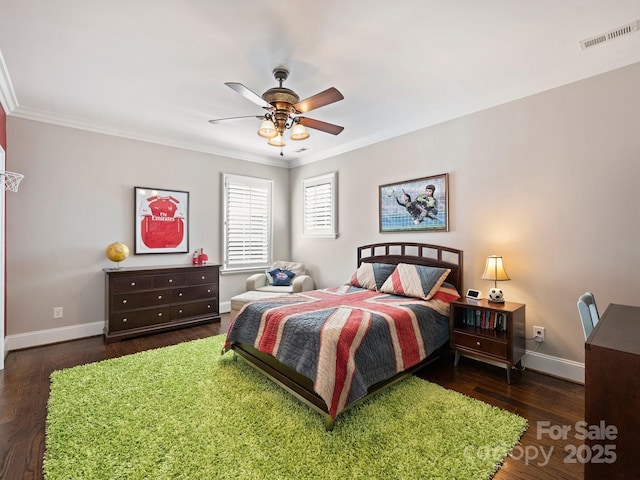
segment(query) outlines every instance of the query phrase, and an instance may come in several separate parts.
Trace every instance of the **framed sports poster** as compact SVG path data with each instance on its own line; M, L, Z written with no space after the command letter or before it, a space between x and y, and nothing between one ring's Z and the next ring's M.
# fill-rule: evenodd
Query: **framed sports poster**
M448 231L448 173L426 177L379 186L379 232L418 231Z
M189 192L183 191L141 187L136 186L134 190L135 200L135 254L172 253L189 253Z

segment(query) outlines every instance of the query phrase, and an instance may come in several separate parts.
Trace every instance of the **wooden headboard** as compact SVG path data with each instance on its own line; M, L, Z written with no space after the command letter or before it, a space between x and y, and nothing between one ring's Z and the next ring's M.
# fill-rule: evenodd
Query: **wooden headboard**
M405 242L389 242L360 246L357 250L357 263L358 267L364 262L393 264L404 263L452 269L445 281L454 285L460 294L464 296L463 287L463 250L428 244Z

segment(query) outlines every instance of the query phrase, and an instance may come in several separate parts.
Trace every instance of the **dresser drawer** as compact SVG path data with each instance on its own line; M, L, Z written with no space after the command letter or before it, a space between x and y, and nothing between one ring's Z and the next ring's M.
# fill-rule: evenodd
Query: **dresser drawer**
M172 320L178 320L187 317L195 316L218 315L218 302L215 298L208 301L195 302L182 304L183 305L175 305L171 307L171 314Z
M186 285L187 281L187 275L183 273L172 273L174 274L158 275L153 276L153 288L168 288L182 286Z
M506 343L484 337L458 332L454 332L453 342L456 347L466 348L506 360L508 357L508 344Z
M218 268L204 268L200 271L192 271L187 274L187 284L190 285L213 284L218 284L219 274Z
M167 289L163 290L158 290L143 292L129 293L125 293L113 295L112 308L113 311L120 311L140 308L157 306L169 304L171 300L171 290Z
M171 299L172 303L186 302L196 300L215 298L217 295L217 285L201 285L199 286L183 287L172 290L172 297Z
M112 293L133 292L142 290L151 289L153 284L152 277L146 276L132 276L130 277L119 277L111 279L111 289Z
M111 332L120 331L165 323L171 321L171 309L168 305L164 307L124 312L119 312L111 314L109 329Z

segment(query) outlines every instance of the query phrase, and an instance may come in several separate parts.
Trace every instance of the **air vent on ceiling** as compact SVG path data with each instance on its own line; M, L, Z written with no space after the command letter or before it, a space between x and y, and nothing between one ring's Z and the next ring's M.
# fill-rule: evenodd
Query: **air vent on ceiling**
M585 40L579 42L581 49L586 49L615 39L638 31L639 30L640 20L638 20L625 25L618 28Z

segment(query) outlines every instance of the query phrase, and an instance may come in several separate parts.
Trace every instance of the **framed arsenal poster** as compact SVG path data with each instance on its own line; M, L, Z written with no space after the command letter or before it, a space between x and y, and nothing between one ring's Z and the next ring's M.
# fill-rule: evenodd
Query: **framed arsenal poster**
M135 254L166 253L189 253L189 192L135 186L134 190L135 198Z

